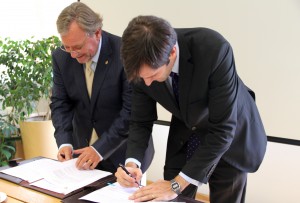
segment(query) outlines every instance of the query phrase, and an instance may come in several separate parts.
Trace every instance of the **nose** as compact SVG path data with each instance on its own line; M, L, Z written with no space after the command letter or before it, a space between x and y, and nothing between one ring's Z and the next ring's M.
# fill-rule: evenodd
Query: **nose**
M71 56L72 58L76 58L78 56L78 52L74 51L70 51Z
M144 79L145 84L148 86L150 86L152 84L153 80L151 79Z

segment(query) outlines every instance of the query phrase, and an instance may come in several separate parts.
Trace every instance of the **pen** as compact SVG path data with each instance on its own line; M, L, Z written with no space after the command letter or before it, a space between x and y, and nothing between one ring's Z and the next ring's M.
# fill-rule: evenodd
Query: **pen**
M63 154L59 154L61 157L65 159L65 155Z
M119 166L126 172L127 176L128 174L131 178L132 176L129 171L125 168L125 166L120 163L119 162ZM138 184L139 187L142 187L141 183L140 185L135 179L135 183Z

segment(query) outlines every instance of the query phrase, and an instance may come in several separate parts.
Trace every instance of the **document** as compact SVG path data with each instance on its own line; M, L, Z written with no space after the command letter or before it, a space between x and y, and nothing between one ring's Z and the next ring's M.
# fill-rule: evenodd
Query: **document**
M114 184L108 184L108 186L104 187L86 195L78 199L82 200L86 200L94 202L107 203L116 203L114 202L123 203L131 203L135 201L127 199L137 190L140 188L125 188L121 186L117 183L112 183Z
M68 161L62 162L50 159L44 158L28 163L1 171L3 173L20 178L26 181L31 185L65 195L69 193L85 186L91 183L107 176L112 173L96 169L92 170L80 170L76 168L75 164L77 159L72 159Z

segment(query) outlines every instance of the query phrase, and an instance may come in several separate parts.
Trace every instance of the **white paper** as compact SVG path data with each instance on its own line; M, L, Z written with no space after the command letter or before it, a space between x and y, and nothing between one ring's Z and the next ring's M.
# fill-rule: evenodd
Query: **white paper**
M17 177L30 183L42 179L44 173L50 170L52 170L60 166L60 162L54 160L48 159L44 158L46 159L41 159L37 160L21 165L3 170L1 172L12 176Z
M109 185L93 192L78 199L92 201L92 202L107 203L131 203L135 201L127 199L137 190L140 188L125 188L121 186L117 183L112 183L114 184L109 184Z
M28 181L32 185L45 189L59 193L67 194L75 190L83 187L91 183L107 176L112 173L96 169L92 170L80 170L76 168L75 164L77 159L72 159L68 161L62 162L57 161L49 159L41 159L29 163L1 171L2 172L22 179Z

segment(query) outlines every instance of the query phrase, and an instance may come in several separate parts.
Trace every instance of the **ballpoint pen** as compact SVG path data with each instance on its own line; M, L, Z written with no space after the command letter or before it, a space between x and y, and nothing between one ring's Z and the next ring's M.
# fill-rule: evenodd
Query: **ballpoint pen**
M131 177L132 177L132 176L129 171L125 168L125 166L120 163L119 162L119 166L125 171L125 173ZM142 185L135 180L135 183L138 184L139 188L144 186L142 186ZM135 178L134 177L134 179L135 179Z

